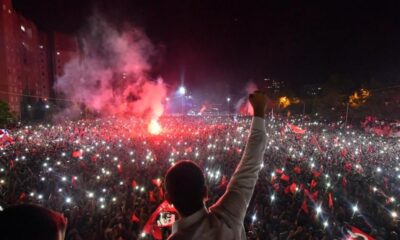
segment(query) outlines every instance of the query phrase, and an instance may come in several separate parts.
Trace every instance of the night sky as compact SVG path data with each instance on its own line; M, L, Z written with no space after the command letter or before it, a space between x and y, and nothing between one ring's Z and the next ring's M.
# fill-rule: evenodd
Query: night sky
M14 0L14 7L28 17L34 20L41 29L74 33L80 30L95 8L99 9L108 19L117 25L129 22L142 27L156 45L161 49L163 62L157 69L170 85L179 84L181 70L185 69L187 85L193 89L226 91L234 93L242 90L248 81L262 82L265 77L284 81L294 88L307 83L322 83L335 73L359 83L373 79L389 84L400 78L400 6L397 1L320 1L316 2L295 0L267 1L167 1L145 0L141 1L119 0L84 1L80 0L42 0L38 1Z

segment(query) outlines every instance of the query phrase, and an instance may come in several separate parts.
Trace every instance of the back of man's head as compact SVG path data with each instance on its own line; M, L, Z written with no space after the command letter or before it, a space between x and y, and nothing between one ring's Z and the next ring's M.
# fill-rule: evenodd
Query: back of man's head
M198 165L191 161L180 161L170 168L167 172L165 179L166 186L166 190L168 195L168 199L176 208L180 214L184 216L188 216L195 212L203 207L203 202L206 195L205 179L202 171Z
M64 237L66 226L66 221L60 213L35 205L24 204L22 205L17 205L6 208L4 211L0 212L0 238L4 240L56 240L63 240L65 236Z

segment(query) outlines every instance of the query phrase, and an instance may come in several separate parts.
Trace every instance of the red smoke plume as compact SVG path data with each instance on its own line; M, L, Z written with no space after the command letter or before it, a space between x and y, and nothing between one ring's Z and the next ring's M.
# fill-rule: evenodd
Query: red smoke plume
M151 67L150 58L156 55L155 48L146 35L137 28L132 27L120 32L97 16L92 18L87 31L81 36L81 53L79 58L75 58L65 65L64 75L58 78L54 88L62 93L68 98L79 104L83 104L88 108L104 116L114 115L119 116L136 116L148 119L158 119L162 114L164 110L163 102L167 93L167 89L161 78L154 79L150 78Z

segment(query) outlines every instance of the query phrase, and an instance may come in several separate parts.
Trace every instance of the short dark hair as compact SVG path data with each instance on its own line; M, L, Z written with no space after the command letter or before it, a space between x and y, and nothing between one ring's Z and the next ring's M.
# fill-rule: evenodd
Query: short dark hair
M59 235L60 231L64 231L66 227L66 221L63 216L59 213L37 205L27 204L20 205L16 205L5 208L5 210L0 213L0 229L1 239L8 240L17 240L21 239L30 240L54 240L59 239Z
M205 181L203 172L198 165L191 161L184 160L177 163L168 170L165 177L166 189L167 192L170 196L172 203L181 214L188 216L200 209L203 205L204 194L205 188Z

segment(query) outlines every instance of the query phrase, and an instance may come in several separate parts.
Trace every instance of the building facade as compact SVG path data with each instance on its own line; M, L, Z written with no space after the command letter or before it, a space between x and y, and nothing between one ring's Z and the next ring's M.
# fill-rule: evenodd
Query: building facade
M67 62L78 55L78 46L76 38L62 33L44 33L39 31L34 23L15 11L12 6L12 0L0 0L0 100L7 102L15 116L19 117L22 109L31 107L25 103L26 98L31 99L28 101L47 101L49 97L56 98L57 96L52 87L57 78L63 75L64 67Z
M0 22L0 100L8 102L12 112L18 116L20 109L22 96L30 96L34 98L45 98L49 96L48 89L49 91L48 81L43 81L45 76L41 76L41 59L41 52L44 50L41 47L39 33L34 23L26 19L22 16L14 11L11 0L0 0L1 5Z

